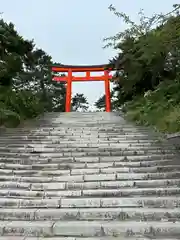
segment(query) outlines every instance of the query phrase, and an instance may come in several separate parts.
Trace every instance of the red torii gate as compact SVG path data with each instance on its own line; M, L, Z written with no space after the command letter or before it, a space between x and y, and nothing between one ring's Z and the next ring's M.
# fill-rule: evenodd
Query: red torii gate
M53 72L58 73L56 72L63 73L68 73L68 75L66 76L53 76L52 79L54 81L63 81L67 82L66 95L66 109L65 107L66 112L70 112L71 110L71 98L72 86L72 82L91 81L104 81L105 88L106 104L106 112L110 112L111 110L110 88L110 85L109 80L112 79L112 75L108 74L113 70L108 63L104 65L81 66L69 65L53 65L51 69L52 71ZM85 77L79 76L73 76L73 72L85 72L86 76ZM104 72L104 74L100 76L91 76L91 72Z

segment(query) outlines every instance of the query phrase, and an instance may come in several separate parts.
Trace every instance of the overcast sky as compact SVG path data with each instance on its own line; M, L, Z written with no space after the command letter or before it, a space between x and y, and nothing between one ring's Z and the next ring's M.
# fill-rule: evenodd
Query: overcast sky
M144 0L75 0L32 0L28 1L22 0L0 0L0 11L3 12L3 18L14 23L20 34L29 39L34 39L35 43L50 55L51 55L54 61L64 64L103 64L108 62L108 61L114 54L113 49L102 49L103 45L103 38L110 36L124 29L124 24L108 10L108 5L113 4L120 11L127 13L133 20L137 21L137 14L140 9L143 9L147 15L151 15L152 13L165 12L169 11L174 3L178 3L179 0L150 0L152 1ZM88 101L92 104L104 93L104 86L103 82L89 82L85 83L73 83L73 94L77 92L83 93L88 97Z

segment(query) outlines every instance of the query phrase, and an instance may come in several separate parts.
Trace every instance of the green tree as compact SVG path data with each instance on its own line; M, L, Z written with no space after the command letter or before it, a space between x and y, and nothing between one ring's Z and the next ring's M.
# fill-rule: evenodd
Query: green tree
M113 59L111 61L115 68L119 69L116 74L115 78L120 80L115 82L115 87L114 89L117 93L120 105L127 101L131 100L136 96L140 95L149 90L153 90L164 78L175 79L176 74L179 70L179 49L180 45L178 40L180 36L180 21L179 10L180 6L176 4L171 12L164 15L160 14L156 14L151 17L146 17L142 10L139 14L141 23L137 24L134 22L124 13L119 12L111 5L109 8L112 12L127 24L127 30L118 33L114 36L103 39L108 42L104 47L113 47L120 53Z
M103 95L96 101L94 105L97 109L101 111L105 111L105 94Z
M83 95L85 94L76 93L74 97L73 95L72 102L72 110L75 111L80 111L78 110L87 111L88 109L88 103L87 98Z
M170 131L168 132L180 131L180 98L179 96L180 82L180 16L179 11L180 5L175 3L172 10L166 14L156 14L151 17L146 17L142 10L139 14L140 18L138 24L134 23L126 14L119 12L111 5L109 8L113 13L127 24L125 31L118 33L114 36L104 39L107 43L104 47L112 47L116 49L118 53L110 62L117 70L113 80L115 80L114 87L115 96L117 96L115 100L116 106L122 106L127 113L127 116L139 123L147 125L153 125L162 131Z
M41 49L36 48L34 41L25 39L17 33L13 24L14 23L7 23L2 19L0 19L0 125L4 125L13 126L18 124L25 119L34 117L46 111L64 111L64 103L66 87L64 84L52 82L51 78L50 69L52 62L51 56Z
M101 111L105 111L106 106L105 99L105 94L101 96L94 104L94 105L97 109ZM114 105L112 101L112 96L113 98L114 93L115 92L111 91L111 108L114 109Z

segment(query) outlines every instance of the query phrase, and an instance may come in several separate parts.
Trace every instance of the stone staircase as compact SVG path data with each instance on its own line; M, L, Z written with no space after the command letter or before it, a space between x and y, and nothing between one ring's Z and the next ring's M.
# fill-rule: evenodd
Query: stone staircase
M113 113L50 113L25 128L11 129L1 132L0 137L0 240L100 240L126 240L139 240L160 239L165 240L180 239L180 160L178 155L170 144L165 141L161 142L156 134L151 132L144 128L130 125L119 116Z

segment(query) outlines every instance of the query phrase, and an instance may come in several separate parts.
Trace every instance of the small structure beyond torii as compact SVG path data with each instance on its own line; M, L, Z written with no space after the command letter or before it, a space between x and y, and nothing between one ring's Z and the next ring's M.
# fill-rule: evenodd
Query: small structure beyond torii
M66 95L66 109L65 107L66 112L70 112L71 110L71 100L72 86L72 82L91 81L104 81L105 89L106 108L106 112L110 112L111 110L110 88L110 80L112 79L112 75L110 75L110 72L114 70L110 64L104 64L102 65L89 65L85 66L65 65L53 65L51 69L53 73L60 73L65 74L63 73L68 73L68 75L66 76L52 76L52 80L55 81L63 81L67 82ZM87 74L84 76L73 76L73 72L84 72ZM91 72L103 72L103 75L99 76L91 76Z

